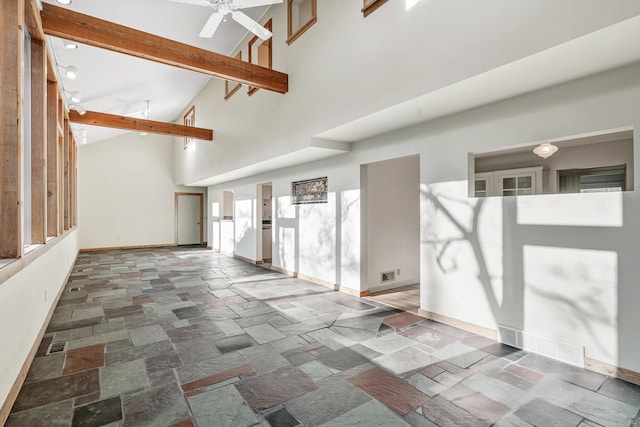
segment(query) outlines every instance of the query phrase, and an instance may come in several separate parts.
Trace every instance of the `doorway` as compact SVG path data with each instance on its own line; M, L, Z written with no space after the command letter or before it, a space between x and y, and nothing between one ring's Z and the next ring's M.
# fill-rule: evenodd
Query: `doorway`
M372 299L394 307L414 312L419 308L420 259L420 159L418 155L392 159L361 165L361 185L363 196L362 222L363 226L363 248L361 270L361 291L369 291Z
M199 245L203 244L203 206L204 198L202 193L175 193L175 241L176 245Z
M272 230L272 183L264 183L257 186L257 197L259 202L257 212L258 216L259 232L256 240L257 246L257 262L269 267L272 260L272 247L273 243Z

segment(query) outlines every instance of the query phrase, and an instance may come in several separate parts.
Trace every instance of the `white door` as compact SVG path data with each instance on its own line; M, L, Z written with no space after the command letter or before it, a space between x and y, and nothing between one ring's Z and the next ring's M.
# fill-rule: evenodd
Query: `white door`
M177 241L178 245L201 244L201 207L200 205L201 195L178 195L177 224Z

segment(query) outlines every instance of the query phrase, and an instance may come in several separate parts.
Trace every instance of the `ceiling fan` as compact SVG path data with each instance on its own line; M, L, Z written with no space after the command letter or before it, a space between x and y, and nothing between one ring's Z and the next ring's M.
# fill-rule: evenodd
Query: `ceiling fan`
M209 18L200 32L199 36L205 38L211 38L228 13L234 20L263 40L268 40L272 35L271 31L266 29L244 13L238 10L241 9L282 3L283 0L168 0L175 2L211 7L214 11Z

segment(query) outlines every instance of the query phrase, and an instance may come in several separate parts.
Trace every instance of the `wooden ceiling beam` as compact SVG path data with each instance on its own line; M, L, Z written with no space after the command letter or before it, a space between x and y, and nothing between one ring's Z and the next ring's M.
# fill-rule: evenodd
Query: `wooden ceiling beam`
M288 92L288 75L280 72L168 39L55 6L44 2L41 14L43 27L45 34L157 62L256 87L281 93Z
M199 139L213 141L213 131L209 129L181 125L173 123L162 122L97 112L89 111L82 115L73 110L69 112L69 120L73 123L135 131Z

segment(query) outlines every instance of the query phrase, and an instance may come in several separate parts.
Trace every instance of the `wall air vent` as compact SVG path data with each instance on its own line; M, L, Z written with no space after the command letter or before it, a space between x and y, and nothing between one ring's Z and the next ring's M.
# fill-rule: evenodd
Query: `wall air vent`
M54 354L63 352L66 349L67 343L66 341L63 341L59 342L55 342L50 345L46 353L46 355Z
M395 281L396 275L395 269L391 271L381 272L380 275L380 282L383 283L388 282Z

